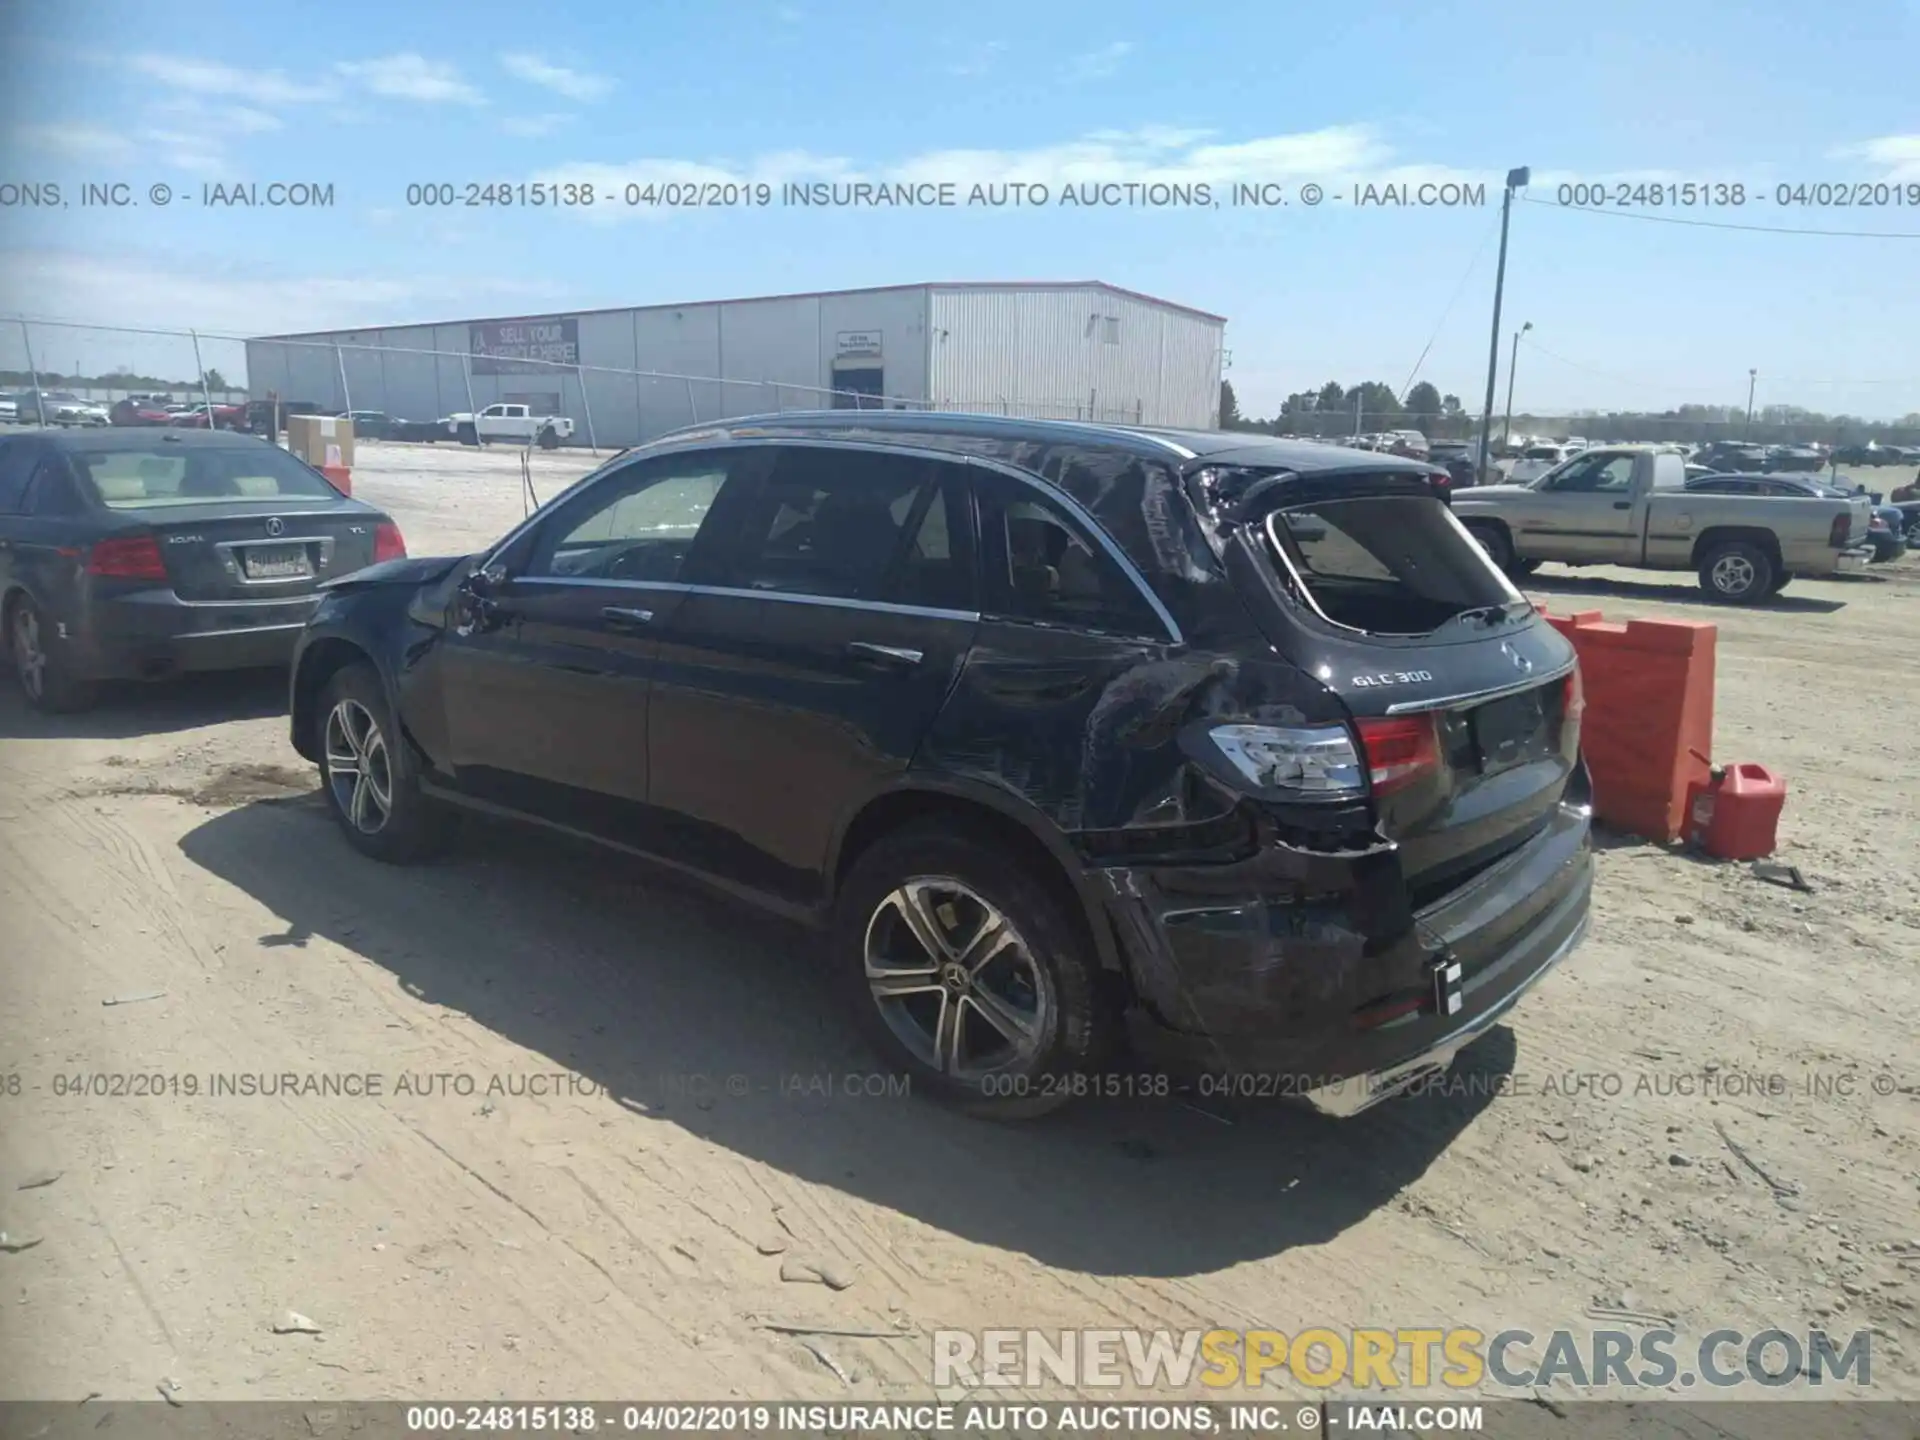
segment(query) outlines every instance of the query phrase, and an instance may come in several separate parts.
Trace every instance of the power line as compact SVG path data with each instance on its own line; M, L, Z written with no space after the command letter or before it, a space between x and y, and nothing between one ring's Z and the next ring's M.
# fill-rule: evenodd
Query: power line
M1399 392L1402 397L1408 394L1424 362L1471 279L1488 245L1497 231L1497 225L1490 225L1469 263L1452 297L1449 301L1406 381Z
M1577 205L1563 205L1553 201L1523 195L1517 197L1524 202L1563 211L1688 227L1770 234L1879 239L1920 239L1920 232L1888 232L1769 226L1655 215L1640 211Z

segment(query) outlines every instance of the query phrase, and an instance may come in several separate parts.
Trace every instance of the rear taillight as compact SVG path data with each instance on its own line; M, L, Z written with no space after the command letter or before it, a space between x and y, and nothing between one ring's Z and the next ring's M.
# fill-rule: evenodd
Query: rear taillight
M406 557L407 553L403 537L397 526L390 521L381 521L376 528L374 543L374 563Z
M1577 753L1581 726L1585 706L1583 678L1578 663L1563 682L1562 709L1562 749L1570 757Z
M1373 792L1377 796L1384 796L1406 788L1440 768L1440 755L1435 719L1432 714L1412 716L1359 719L1357 726Z
M1835 517L1830 532L1830 547L1835 548L1844 548L1850 539L1851 525L1851 516L1846 512Z
M167 573L157 541L150 534L105 539L95 544L88 553L87 572L93 575L113 578L166 580Z

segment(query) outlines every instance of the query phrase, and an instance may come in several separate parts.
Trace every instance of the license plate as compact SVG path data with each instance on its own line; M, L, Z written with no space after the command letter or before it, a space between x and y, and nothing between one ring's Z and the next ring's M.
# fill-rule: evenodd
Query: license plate
M312 572L305 546L282 546L278 547L253 547L242 551L242 563L248 579L284 579L309 577Z
M1545 717L1538 692L1529 692L1488 703L1473 711L1471 717L1475 742L1481 758L1483 772L1490 773L1521 763L1539 754Z

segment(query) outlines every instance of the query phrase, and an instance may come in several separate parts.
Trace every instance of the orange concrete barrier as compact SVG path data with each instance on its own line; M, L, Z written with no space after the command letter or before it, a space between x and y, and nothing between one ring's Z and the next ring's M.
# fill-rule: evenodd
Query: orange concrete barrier
M1623 625L1605 623L1597 610L1554 616L1542 615L1574 644L1582 669L1586 706L1582 727L1582 748L1593 779L1596 817L1613 828L1668 843L1685 832L1690 788L1708 783L1711 768L1717 627L1710 622L1633 620Z
M322 467L322 472L331 484L344 495L351 496L351 487L350 468L343 466L328 465Z

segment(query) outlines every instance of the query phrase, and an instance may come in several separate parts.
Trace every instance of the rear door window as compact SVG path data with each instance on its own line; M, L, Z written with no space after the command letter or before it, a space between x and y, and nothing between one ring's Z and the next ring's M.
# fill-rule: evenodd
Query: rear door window
M1168 626L1138 583L1089 529L1039 490L995 475L981 489L986 603L1001 618L1052 626L1163 640L1169 638Z
M38 450L34 443L24 439L0 439L0 513L19 513L23 504L28 477L31 475Z
M1394 495L1335 499L1276 511L1266 526L1283 566L1314 610L1335 625L1382 635L1427 635L1465 611L1509 605L1522 599L1439 501L1425 496Z
M972 566L961 468L917 457L853 449L783 446L770 472L747 507L718 583L745 590L962 610L972 604Z

